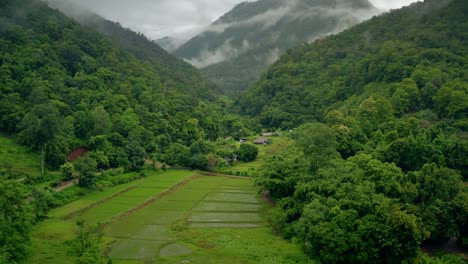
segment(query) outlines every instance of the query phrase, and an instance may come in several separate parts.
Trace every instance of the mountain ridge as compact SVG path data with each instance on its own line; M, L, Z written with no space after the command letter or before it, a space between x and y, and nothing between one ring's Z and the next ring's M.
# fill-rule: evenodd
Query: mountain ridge
M141 33L137 33L120 25L120 23L108 20L76 4L59 0L47 0L48 5L59 10L82 25L89 27L112 39L116 43L123 49L130 52L139 59L144 60L150 60L157 68L166 85L176 89L182 89L194 96L200 96L206 99L214 100L219 91L218 87L202 76L198 70L188 63L175 57L158 45L158 43L149 39ZM167 70L167 68L179 69L177 70Z
M320 37L339 32L379 12L368 0L342 1L298 0L288 2L273 0L262 0L254 2L246 2L240 3L213 23L208 29L193 38L172 53L202 69L207 76L229 93L244 90L255 81L262 71L288 49L304 42L310 42Z

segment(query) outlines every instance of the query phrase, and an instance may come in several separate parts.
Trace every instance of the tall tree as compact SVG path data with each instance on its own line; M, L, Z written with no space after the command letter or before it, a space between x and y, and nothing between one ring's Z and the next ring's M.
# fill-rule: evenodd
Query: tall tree
M334 131L330 128L323 124L319 123L309 123L311 124L306 124L298 128L295 132L294 136L297 141L297 145L301 148L305 155L311 162L311 167L316 170L321 167L325 165L331 159L339 157L337 150L336 152L337 144L336 137Z
M44 90L39 88L32 91L29 97L32 105L28 114L23 119L20 125L21 131L19 135L25 143L35 146L41 151L41 174L44 175L45 161L45 149L46 145L53 141L60 131L61 127L61 118L57 109L49 100L46 95Z

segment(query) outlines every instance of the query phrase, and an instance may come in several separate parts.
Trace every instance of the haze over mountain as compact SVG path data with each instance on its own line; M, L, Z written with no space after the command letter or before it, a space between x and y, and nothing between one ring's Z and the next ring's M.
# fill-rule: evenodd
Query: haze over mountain
M261 0L254 2L245 2L240 4L216 21L202 33L190 40L173 53L203 70L208 77L228 92L242 91L254 82L265 68L278 59L281 54L288 49L304 42L311 42L316 39L327 35L340 32L347 28L371 17L379 12L368 0L343 1L301 0L288 1L272 0Z
M176 50L181 46L188 40L184 39L181 39L173 37L166 36L166 37L161 38L154 41L157 44L162 48L169 52L172 52Z

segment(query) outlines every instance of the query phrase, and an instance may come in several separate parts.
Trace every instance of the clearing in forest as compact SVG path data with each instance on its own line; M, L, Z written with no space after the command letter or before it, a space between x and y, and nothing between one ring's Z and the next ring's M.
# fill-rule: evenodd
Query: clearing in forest
M213 262L222 263L228 261L232 263L281 263L294 259L298 260L302 254L297 246L289 243L273 235L265 223L262 212L266 205L257 196L252 180L247 178L216 176L204 176L188 171L172 171L154 175L131 183L112 188L106 191L89 195L75 202L52 211L49 219L38 225L34 234L34 254L28 263L74 263L73 259L68 255L64 242L74 237L75 224L78 219L85 219L87 224L103 226L105 248L113 263L208 263Z

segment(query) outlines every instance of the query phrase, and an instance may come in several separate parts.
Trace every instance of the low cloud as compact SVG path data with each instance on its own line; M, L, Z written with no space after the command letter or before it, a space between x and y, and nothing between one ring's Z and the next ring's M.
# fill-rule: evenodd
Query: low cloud
M158 39L168 36L184 39L189 39L202 31L209 25L225 13L232 9L236 5L246 0L141 0L135 0L131 1L125 0L56 0L54 1L71 2L77 4L98 14L109 20L117 22L137 32L143 33L151 39ZM390 9L397 8L417 1L413 0L370 0L376 7L384 11ZM295 2L291 0L285 0L285 2Z
M205 32L214 32L219 33L223 32L228 28L236 28L247 27L258 24L262 25L262 29L266 30L277 24L284 17L293 10L296 5L297 0L290 1L284 4L286 5L280 7L276 9L270 10L261 14L255 16L246 20L229 23L222 23L218 24L218 23L212 25L205 29Z
M197 58L194 58L187 61L196 67L201 68L234 58L245 52L250 49L250 45L248 41L244 40L240 47L235 47L232 43L232 39L228 39L218 48L212 51L207 49L203 50Z
M386 11L392 9L397 9L415 2L421 2L421 0L391 0L393 1L387 0L372 0L369 2L371 2L379 9L383 11Z
M228 29L256 26L259 30L267 30L273 27L279 23L286 23L298 20L314 19L320 17L332 17L338 20L335 28L331 28L324 26L322 35L318 32L313 32L313 35L309 38L302 36L289 36L288 39L292 45L296 44L301 40L305 39L312 41L325 36L338 33L361 21L366 20L379 13L378 9L352 9L347 5L341 6L331 9L326 7L304 6L304 3L298 0L290 0L275 9L270 10L245 20L231 23L221 23L219 20L207 28L203 33L210 34L219 34L224 32ZM214 50L210 50L206 49L199 53L198 56L186 61L197 67L201 68L227 60L234 58L254 47L245 40L243 45L239 48L235 48L232 44L233 39L230 39L218 48ZM270 64L277 60L281 53L279 48L268 51L258 56L256 59ZM280 35L272 31L270 43L274 43Z
M280 58L281 54L282 54L280 49L279 48L275 48L270 50L269 51L264 59L265 63L266 66L270 65L277 61Z

